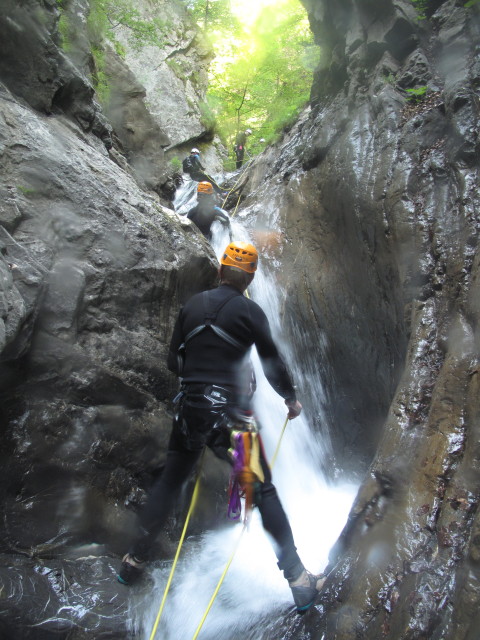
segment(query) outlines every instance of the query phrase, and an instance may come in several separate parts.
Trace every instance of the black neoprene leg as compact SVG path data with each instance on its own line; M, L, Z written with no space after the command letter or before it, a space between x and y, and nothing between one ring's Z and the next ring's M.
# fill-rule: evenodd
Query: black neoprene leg
M265 458L262 447L261 454L261 463L265 478L265 482L260 484L257 501L264 528L271 535L274 540L274 549L278 559L278 565L280 569L284 571L284 575L287 580L295 580L304 568L296 549L292 531L287 517L279 498L275 487L271 481L271 473L270 468Z
M169 514L174 506L185 482L189 477L201 454L202 449L192 451L185 448L174 425L170 439L165 468L159 478L152 487L145 505L140 513L139 518L140 531L131 548L130 552L139 559L143 560L148 558L150 548L161 529L165 523Z

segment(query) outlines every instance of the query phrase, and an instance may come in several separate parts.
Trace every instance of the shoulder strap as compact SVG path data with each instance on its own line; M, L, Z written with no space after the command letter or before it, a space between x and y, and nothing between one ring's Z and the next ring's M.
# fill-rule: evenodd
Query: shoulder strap
M211 291L205 291L203 295L204 316L205 320L205 324L208 326L212 325L216 319L219 312L231 299L239 295L237 292L232 292L213 309L209 310L209 307L211 303L210 296Z
M204 324L198 326L193 329L187 334L181 347L184 347L187 342L209 326L214 332L214 333L232 345L239 349L243 349L246 347L227 332L214 324L215 321L220 310L232 299L238 295L236 292L233 292L223 300L214 309L209 309L210 303L210 291L205 291L203 294L202 299L204 311Z

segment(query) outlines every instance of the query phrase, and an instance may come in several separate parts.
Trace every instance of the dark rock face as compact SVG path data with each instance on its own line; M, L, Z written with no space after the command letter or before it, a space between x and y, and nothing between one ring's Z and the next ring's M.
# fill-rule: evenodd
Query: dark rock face
M282 617L270 637L345 639L476 639L479 625L479 349L478 320L480 308L478 233L480 22L478 5L468 9L453 0L428 2L426 20L418 21L413 5L405 0L304 0L324 56L312 90L312 105L277 147L269 149L252 165L243 215L261 239L265 229L282 229L284 243L267 245L264 253L278 261L279 283L286 291L284 314L296 351L311 350L324 368L330 435L336 452L335 466L345 474L367 472L344 531L331 555L331 574L317 606L302 618ZM0 631L5 637L46 638L129 637L126 603L110 585L115 570L107 554L120 554L133 524L133 511L162 464L170 423L169 401L177 384L164 365L173 319L182 299L215 281L215 262L208 246L186 221L162 206L151 179L163 180L162 156L169 132L156 127L142 107L144 90L127 70L118 70L110 123L95 101L86 69L91 62L86 48L77 47L75 63L55 45L56 1L6 3L1 23L0 155L2 163L0 211L0 340L2 501L6 515L2 523L0 575L3 585ZM158 144L142 153L151 131ZM111 70L122 63L111 54Z
M0 97L1 149L3 170L1 216L1 326L2 436L0 454L4 475L1 492L6 517L2 530L2 551L37 557L88 541L104 545L111 551L124 552L125 537L132 528L134 513L131 507L139 504L149 483L161 466L171 422L169 401L176 391L176 380L165 368L166 352L174 319L181 300L216 281L216 262L209 249L189 224L138 187L134 180L111 160L103 144L93 135L88 136L64 116L47 117L20 103L3 87ZM38 572L35 564L23 564L19 558L14 567L26 574ZM42 615L32 607L32 618ZM54 629L46 623L45 634ZM13 584L21 578L10 575Z
M86 74L87 69L75 66L57 44L58 37L57 28L59 13L55 0L46 0L42 2L16 2L16 0L5 0L0 18L0 40L1 44L0 69L0 76L8 88L16 95L22 98L35 109L49 114L59 107L68 114L86 131L93 131L111 147L111 129L102 114L99 106L94 99L94 90Z
M311 345L324 360L332 408L332 436L342 465L363 452L367 461L375 453L341 538L331 554L331 577L315 611L288 627L288 638L366 639L391 638L476 638L479 629L480 575L478 564L478 514L480 473L478 458L478 366L479 168L480 160L478 79L480 20L479 7L452 1L427 3L427 20L418 21L411 2L306 1L312 24L325 53L312 90L312 108L282 142L257 162L249 199L251 220L268 226L273 220L261 211L270 210L286 232L286 244L275 256L283 264L288 294L287 316L306 331Z
M108 100L105 106L105 112L114 129L122 148L126 153L129 165L140 183L149 189L156 190L161 196L161 187L167 182L169 171L165 161L163 148L170 145L170 139L161 129L146 107L144 100L146 94L145 90L139 83L117 54L111 50L106 50L105 59L106 72L110 80Z
M0 636L31 638L129 638L128 607L114 583L118 554L124 554L127 538L133 530L136 510L152 481L162 468L171 421L171 399L178 388L176 379L166 369L165 360L174 318L183 299L215 282L217 265L209 246L188 222L163 206L159 195L170 178L163 148L171 142L146 107L145 90L119 57L105 47L104 59L110 80L109 99L101 107L92 83L97 71L86 26L89 7L87 0L58 4L55 0L4 2L0 17L0 158L0 384L2 428L0 459L4 472L1 490L3 509L0 573L1 591ZM212 506L202 505L193 524L200 530L212 517ZM69 21L68 48L60 31L61 14ZM167 535L160 542L164 554L173 552ZM178 512L172 515L170 529L176 528Z

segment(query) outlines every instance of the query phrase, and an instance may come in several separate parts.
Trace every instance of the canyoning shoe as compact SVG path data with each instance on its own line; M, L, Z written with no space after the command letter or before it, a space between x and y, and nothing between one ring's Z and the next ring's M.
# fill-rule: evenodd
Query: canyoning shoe
M322 573L318 575L313 575L305 569L303 569L299 577L293 581L289 581L289 584L298 613L303 613L312 606L316 598L326 581L326 575Z
M126 585L130 585L138 581L138 580L142 574L145 562L140 560L131 554L127 554L123 557L120 570L117 576L117 580L122 584Z

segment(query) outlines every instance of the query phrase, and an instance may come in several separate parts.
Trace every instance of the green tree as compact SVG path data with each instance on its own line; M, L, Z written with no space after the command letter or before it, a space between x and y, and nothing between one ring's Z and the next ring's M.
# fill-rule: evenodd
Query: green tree
M124 26L129 34L129 43L131 47L138 50L147 45L162 46L164 40L165 22L157 16L144 18L135 7L133 0L89 0L90 8L88 19L88 26L90 37L94 42L99 43L105 38L111 41L116 46L118 53L117 30ZM153 6L158 3L153 0Z
M210 30L219 28L223 31L228 30L238 30L240 26L238 21L231 11L229 0L188 0L187 7L197 23L206 30Z
M319 48L314 45L305 10L297 0L287 0L277 5L265 7L259 14L255 22L248 29L225 32L216 31L216 40L213 44L217 55L212 65L208 101L217 117L220 132L230 145L233 141L236 133L239 129L248 127L253 128L258 138L272 139L295 118L301 108L308 101L313 71L319 60Z

